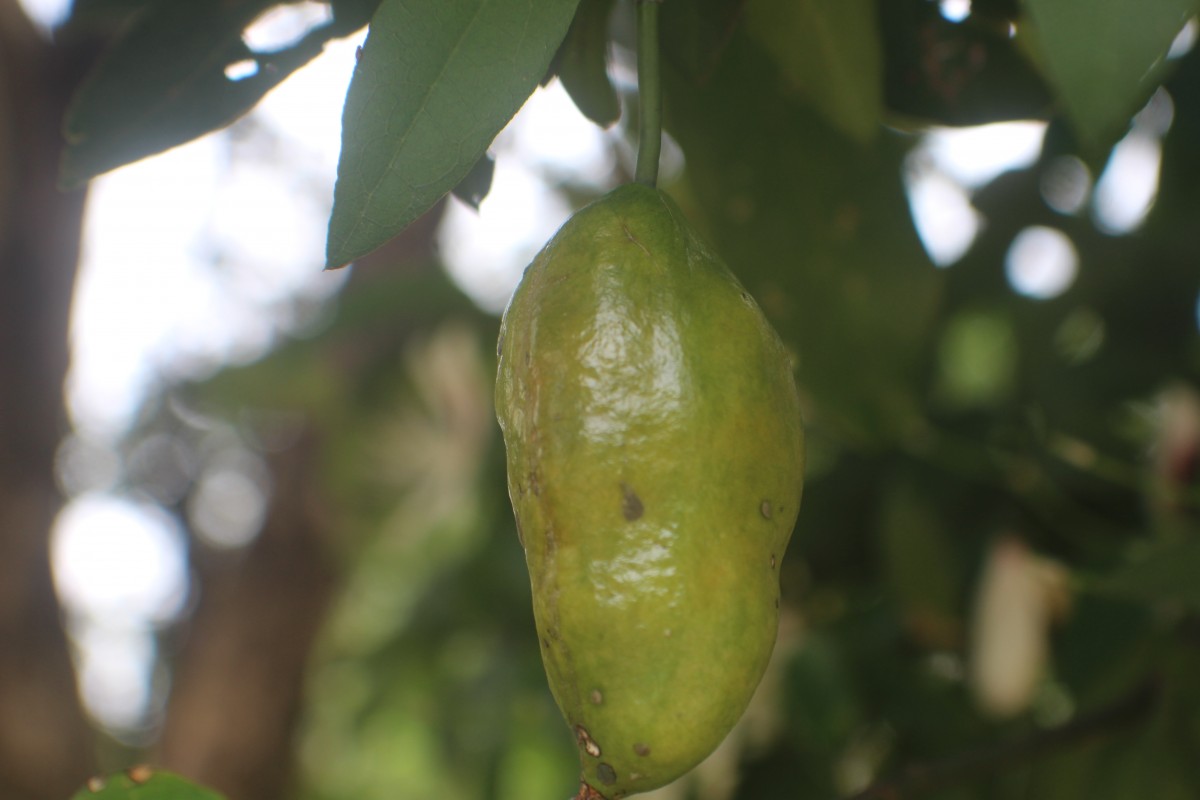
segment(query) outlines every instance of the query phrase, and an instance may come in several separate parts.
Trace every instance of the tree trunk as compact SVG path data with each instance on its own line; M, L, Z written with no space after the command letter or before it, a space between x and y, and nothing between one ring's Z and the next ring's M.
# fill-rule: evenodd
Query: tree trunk
M56 188L61 120L75 78L70 59L40 38L14 0L0 0L0 796L9 800L62 800L80 786L92 768L92 734L78 704L75 681L49 569L48 532L60 504L54 476L54 455L66 427L62 391L68 356L68 317L79 253L84 192L60 193Z
M328 550L327 511L322 507L311 438L306 437L271 463L274 490L266 523L258 538L242 552L195 554L193 564L199 574L200 602L184 633L184 643L178 658L158 763L227 794L228 800L272 800L288 796L294 776L293 739L302 703L307 660L332 594L336 575Z

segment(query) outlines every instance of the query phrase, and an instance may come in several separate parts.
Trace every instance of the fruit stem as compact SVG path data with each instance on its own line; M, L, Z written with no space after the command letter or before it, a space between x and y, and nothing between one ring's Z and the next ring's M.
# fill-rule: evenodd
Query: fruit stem
M654 187L657 182L661 149L662 127L662 97L659 52L658 17L661 0L638 0L637 66L639 95L639 141L635 177L635 181Z

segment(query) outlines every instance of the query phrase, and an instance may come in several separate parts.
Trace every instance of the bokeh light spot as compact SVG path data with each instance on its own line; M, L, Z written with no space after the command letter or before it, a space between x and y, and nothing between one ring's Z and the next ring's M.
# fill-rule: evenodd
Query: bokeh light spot
M51 541L54 576L59 594L68 610L82 616L122 622L131 626L170 622L181 611L187 590L185 538L176 521L159 507L112 495L94 493L81 496L67 504L55 523Z
M1030 226L1021 231L1013 240L1006 255L1006 273L1011 286L1020 294L1037 299L1049 299L1061 295L1074 281L1078 268L1078 254L1070 238L1057 229L1041 226Z
M1040 192L1048 207L1057 212L1066 215L1073 215L1080 212L1086 203L1092 188L1092 175L1082 160L1073 156L1059 156L1050 161L1040 176Z
M905 185L911 211L917 232L931 260L939 267L948 266L958 261L971 246L981 225L981 217L972 205L968 194L961 186L941 173L916 167L906 170Z
M188 505L188 518L196 535L207 544L224 549L245 546L255 539L262 528L268 509L268 473L266 467L257 456L245 450L237 449L214 459L199 479Z
M971 14L971 0L940 0L939 5L939 9L942 17L951 22L958 23L963 21Z

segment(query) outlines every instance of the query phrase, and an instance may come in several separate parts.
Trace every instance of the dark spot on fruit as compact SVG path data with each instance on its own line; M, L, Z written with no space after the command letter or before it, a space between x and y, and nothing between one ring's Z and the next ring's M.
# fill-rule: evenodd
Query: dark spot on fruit
M600 763L597 768L597 775L600 781L606 785L611 785L615 783L617 779L616 773L612 766L606 763Z
M650 747L644 743L638 742L633 745L633 750L635 754L641 757L649 756L651 751Z
M763 500L760 506L760 512L764 519L770 520L772 517L772 509L769 501Z
M581 725L576 725L575 730L577 742L589 756L598 757L601 755L601 750L599 745L593 740L585 727Z
M622 482L621 484L622 496L622 513L625 520L632 522L642 517L644 513L644 506L641 500L633 489L628 485Z
M595 705L601 705L603 702L603 695L598 689L594 689L590 694L589 698L591 703Z
M542 638L541 641L543 648L548 649L549 649L550 645L548 640L546 638Z
M539 497L541 494L540 478L537 469L532 469L528 474L529 489L535 497Z

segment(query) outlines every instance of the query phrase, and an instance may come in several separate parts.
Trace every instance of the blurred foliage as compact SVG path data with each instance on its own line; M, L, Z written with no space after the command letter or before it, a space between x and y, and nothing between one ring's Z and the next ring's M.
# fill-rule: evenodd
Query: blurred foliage
M1195 3L1106 1L1101 12L1080 3L976 1L967 20L951 23L927 0L879 3L874 27L827 2L746 4L732 0L706 0L663 8L668 128L687 160L673 193L759 300L796 356L810 438L809 477L796 534L781 569L785 620L775 661L746 719L711 761L656 797L710 800L848 796L912 763L955 764L971 753L1043 734L1131 696L1145 699L1135 713L988 774L971 774L920 795L941 800L1179 798L1200 796L1200 618L1197 614L1200 434L1198 299L1200 295L1200 150L1200 53L1167 61L1166 48ZM541 675L524 564L504 491L503 460L489 405L497 320L474 309L432 262L352 278L325 330L185 391L186 405L226 419L252 441L265 412L298 418L317 432L344 587L312 666L311 694L302 735L303 799L565 797L576 779L575 752ZM946 269L933 266L915 231L905 181L924 127L1046 118L1045 144L1034 163L1002 174L970 195L984 223L965 256ZM1156 201L1143 226L1117 235L1097 222L1095 196L1064 212L1050 201L1065 159L1098 176L1118 139L1138 136L1162 149ZM987 713L987 687L970 684L977 641L1001 633L977 630L983 619L1008 620L1018 607L1036 611L1036 681L1011 714ZM1039 300L1016 291L1005 269L1013 238L1035 224L1065 233L1078 256L1078 273L1064 293ZM610 97L597 75L596 32L608 4L587 2L576 40L572 93L593 118L608 119ZM1002 536L1022 543L1022 602L990 599L979 587ZM1158 122L1130 118L1148 100ZM1092 25L1062 28L1069 11Z
M164 771L157 771L140 764L116 775L93 778L74 796L73 800L224 800L221 796L210 790L196 786L180 776Z

